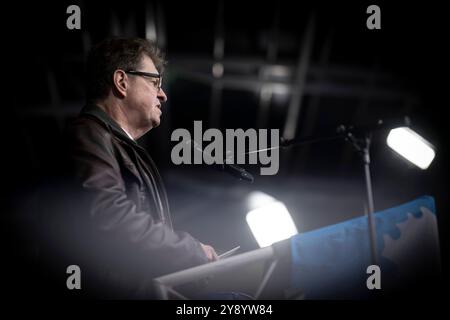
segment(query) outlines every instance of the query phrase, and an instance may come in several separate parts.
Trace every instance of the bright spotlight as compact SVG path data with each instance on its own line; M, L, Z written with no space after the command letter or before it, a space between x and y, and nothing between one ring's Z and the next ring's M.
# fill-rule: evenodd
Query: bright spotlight
M246 218L248 224L257 242L260 247L265 247L277 242L288 238L298 233L291 216L287 209L283 203L274 199L269 196L262 193L258 193L253 195L249 200L255 204L255 199L259 198L264 200L259 207L248 212ZM272 202L267 200L272 199Z
M253 191L248 195L247 200L247 205L249 210L251 211L251 210L259 208L277 201L275 198L263 192L257 191Z
M427 169L435 157L435 152L433 146L421 136L409 128L407 127L399 127L401 128L392 129L387 138L387 145L406 159L422 169Z

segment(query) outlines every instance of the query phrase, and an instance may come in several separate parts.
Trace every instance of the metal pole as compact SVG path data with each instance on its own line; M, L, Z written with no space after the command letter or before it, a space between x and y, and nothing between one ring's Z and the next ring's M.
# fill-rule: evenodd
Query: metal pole
M372 264L378 265L377 249L376 236L376 228L374 216L374 206L372 186L371 180L370 169L370 145L371 141L370 136L366 136L365 141L365 145L363 149L363 158L365 174L366 189L367 193L368 211L368 218L369 238L371 250L371 254Z

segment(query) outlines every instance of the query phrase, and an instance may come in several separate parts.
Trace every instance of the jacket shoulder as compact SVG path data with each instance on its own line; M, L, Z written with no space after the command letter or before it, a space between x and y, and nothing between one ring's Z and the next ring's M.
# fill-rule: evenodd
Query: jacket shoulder
M68 124L66 128L66 134L67 138L72 139L77 139L82 138L89 139L93 141L100 139L105 140L111 140L111 132L107 125L92 117L86 116L79 116Z
M80 115L69 123L67 127L67 131L72 133L73 132L81 131L86 132L96 132L100 134L103 133L110 133L110 131L105 123L103 123L99 120L93 117L88 116L84 115Z

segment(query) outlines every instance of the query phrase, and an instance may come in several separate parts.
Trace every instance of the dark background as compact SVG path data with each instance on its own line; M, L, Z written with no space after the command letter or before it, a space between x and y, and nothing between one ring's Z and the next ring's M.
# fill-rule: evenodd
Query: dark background
M417 169L395 155L385 144L387 130L374 133L372 151L372 171L375 206L377 211L398 205L426 194L435 197L438 217L443 267L448 265L448 201L447 100L448 50L445 45L446 34L444 9L438 5L376 2L344 3L270 1L228 1L182 2L178 1L68 2L56 3L19 3L6 5L2 13L12 18L4 26L5 77L4 116L2 127L4 153L2 229L9 255L8 270L12 284L29 268L27 264L39 251L39 246L29 233L38 218L33 214L35 201L50 194L59 168L58 155L64 125L75 116L84 104L83 64L90 46L108 36L140 36L155 35L169 62L163 87L169 98L163 110L162 125L142 138L140 143L147 148L159 166L165 180L176 227L190 232L202 241L224 251L240 244L244 252L258 247L245 221L247 195L253 191L262 191L284 202L292 215L299 231L304 232L349 219L364 214L365 189L362 162L350 145L342 140L280 150L280 169L276 176L259 176L259 166L243 166L255 176L255 183L249 184L203 166L174 166L170 160L170 133L177 128L193 129L193 120L203 120L203 128L279 128L282 135L288 122L287 113L295 89L301 93L295 134L296 138L331 134L339 123L361 125L384 119L409 115L414 128L436 147L436 158L427 171ZM68 30L66 9L72 3L81 7L82 30ZM372 3L381 7L381 30L368 30L366 9ZM261 97L262 84L281 84L267 101ZM211 71L213 64L222 62L224 66L223 78L214 78ZM307 72L302 85L293 75L302 70ZM273 66L280 66L285 75L273 75ZM221 38L224 42L223 52L217 44ZM311 39L305 40L308 31Z

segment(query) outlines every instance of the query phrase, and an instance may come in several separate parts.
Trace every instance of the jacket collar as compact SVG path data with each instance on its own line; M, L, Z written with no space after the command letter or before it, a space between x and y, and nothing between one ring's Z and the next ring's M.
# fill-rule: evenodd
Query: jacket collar
M95 118L101 122L107 127L108 127L117 135L122 139L128 142L132 142L135 145L139 146L136 141L130 138L124 130L120 127L118 123L114 120L101 108L94 104L88 104L84 106L80 113L81 116L86 115L91 116Z

